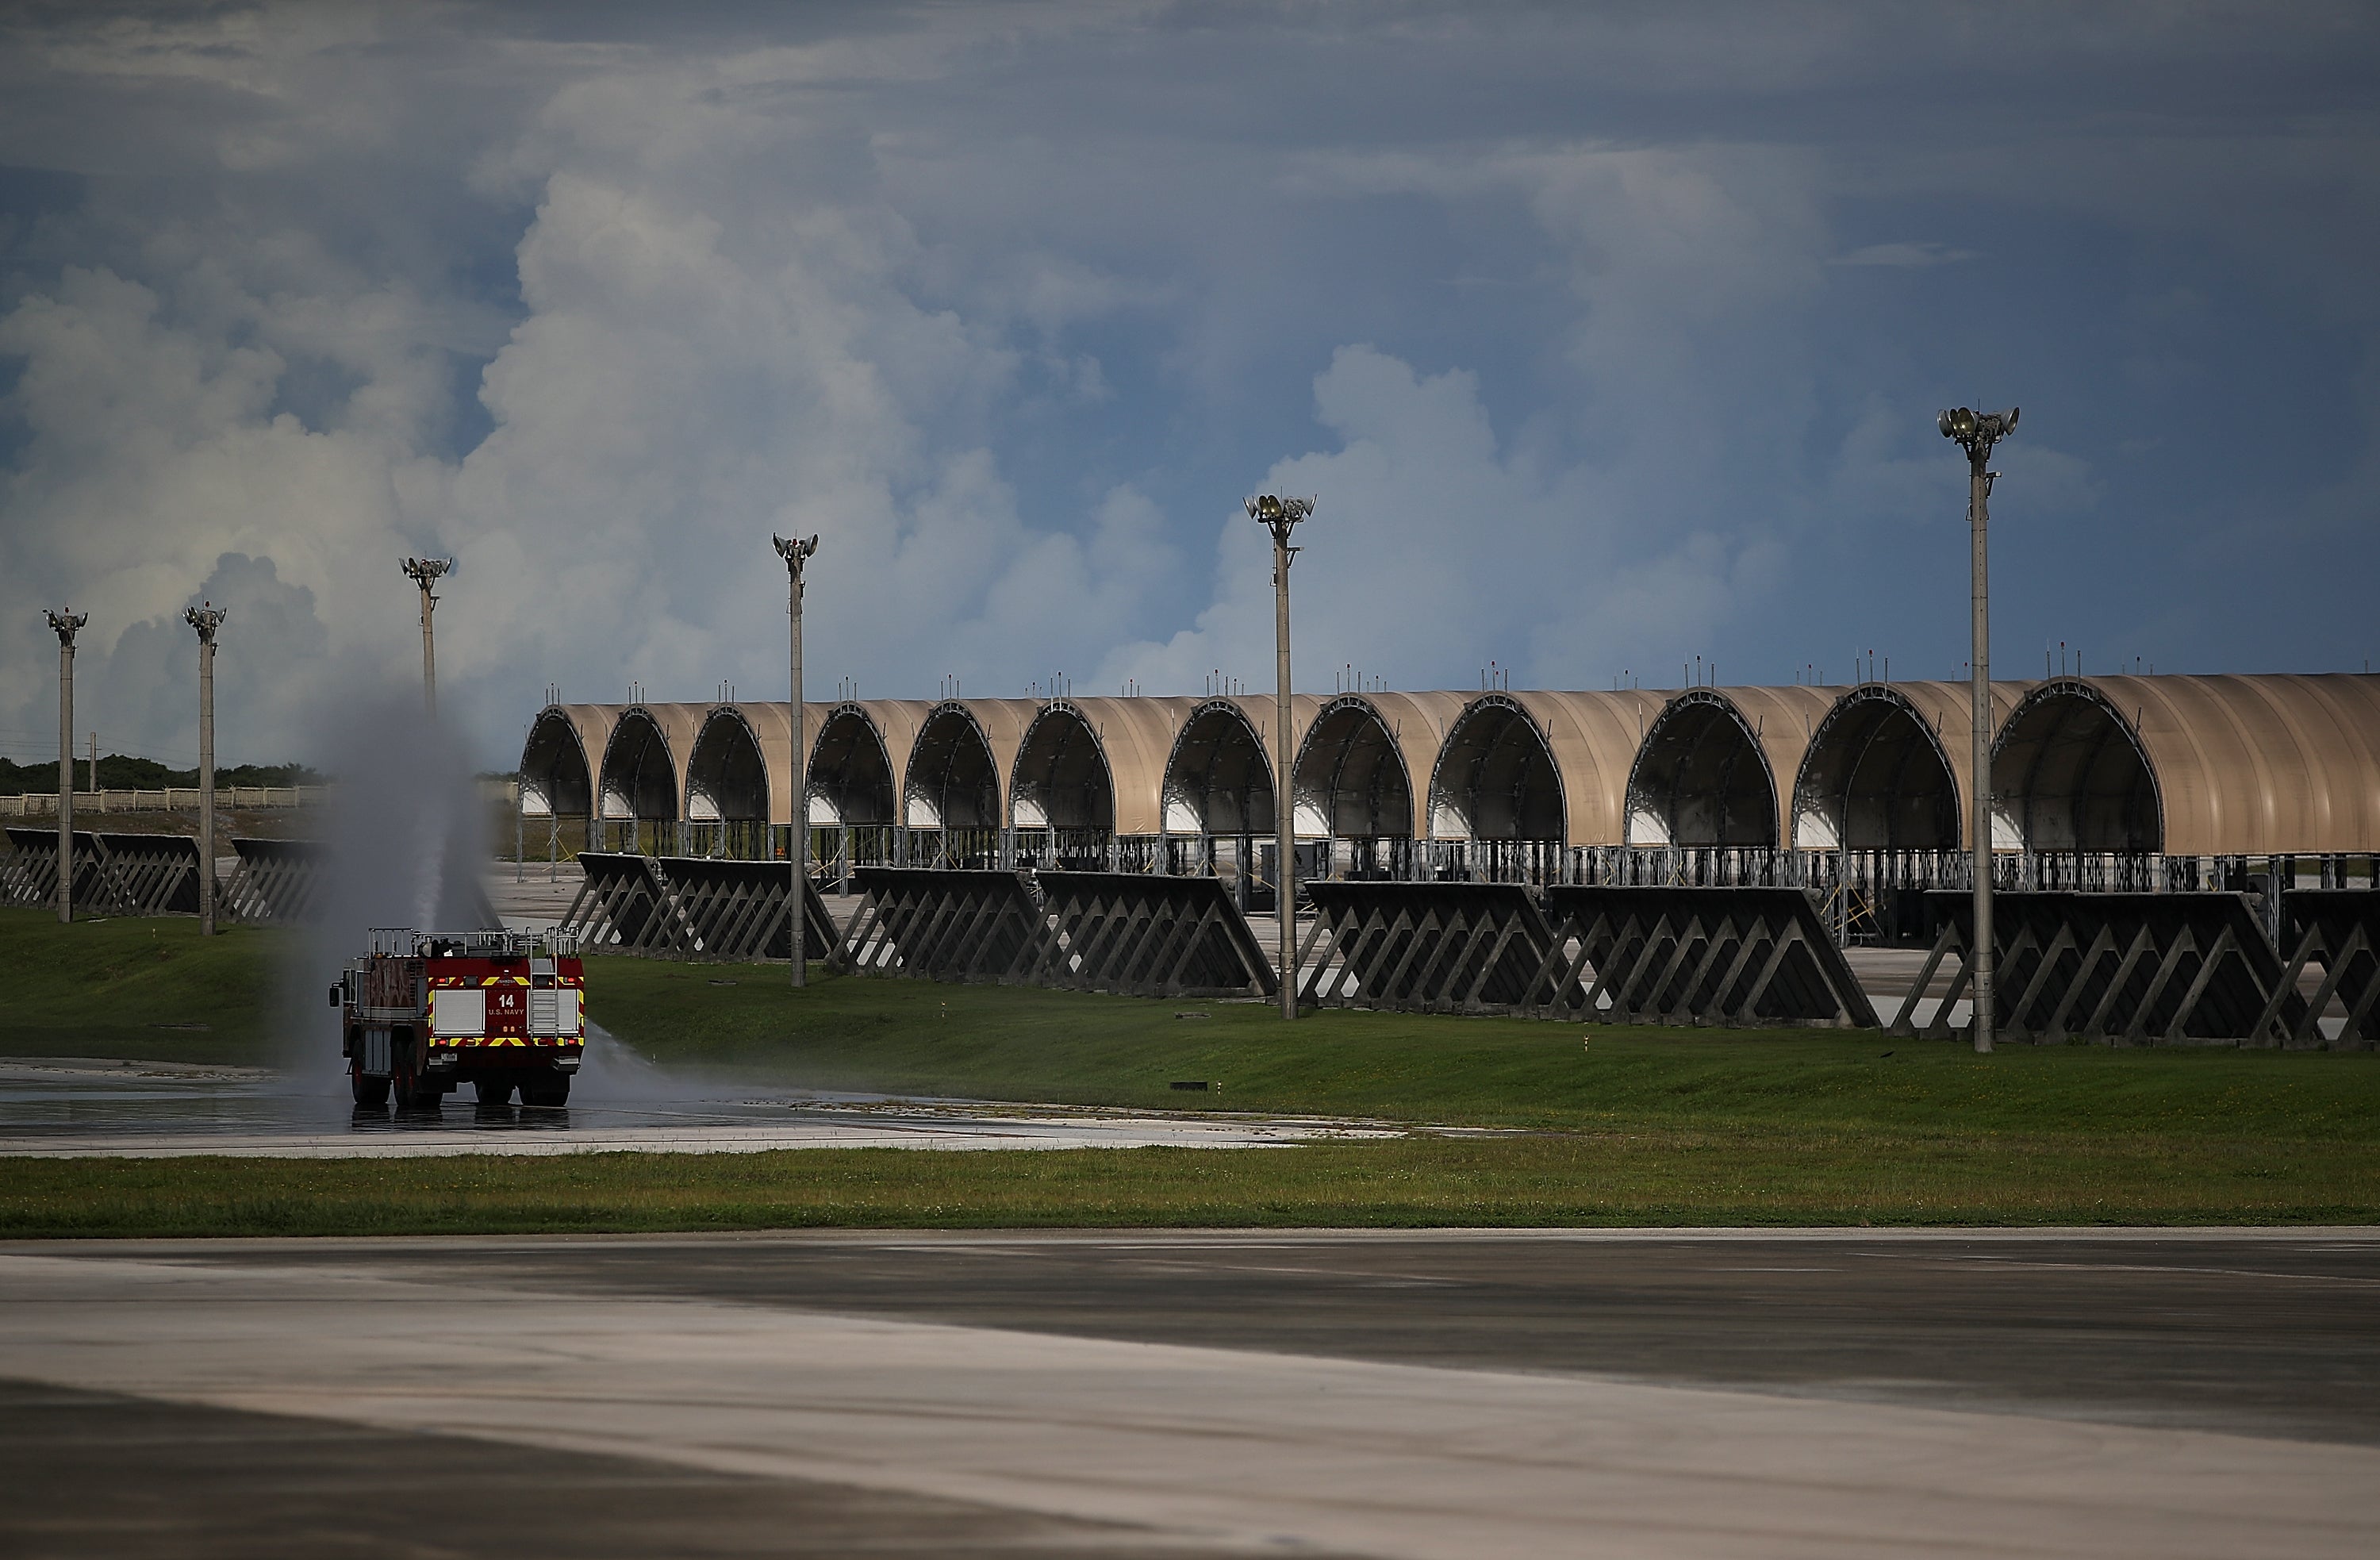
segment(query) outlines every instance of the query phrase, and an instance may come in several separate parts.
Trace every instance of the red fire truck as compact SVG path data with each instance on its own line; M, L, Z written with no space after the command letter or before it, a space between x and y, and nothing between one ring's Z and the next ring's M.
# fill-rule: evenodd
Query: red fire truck
M343 1045L357 1105L379 1108L394 1097L398 1109L433 1109L458 1082L470 1081L482 1106L509 1103L516 1089L525 1106L564 1106L584 1054L583 969L572 928L541 932L498 931L421 932L409 929L373 929L368 957L350 961L329 993L331 1005L343 1009Z

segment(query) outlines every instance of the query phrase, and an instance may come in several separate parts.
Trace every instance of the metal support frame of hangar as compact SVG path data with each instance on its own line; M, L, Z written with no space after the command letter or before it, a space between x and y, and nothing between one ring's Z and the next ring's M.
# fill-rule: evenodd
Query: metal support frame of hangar
M1790 884L1822 891L1853 887L1864 905L1963 885L1973 777L1968 773L1964 683L1869 683L1845 688L1694 688L1679 690L1366 693L1294 699L1293 792L1302 873L1315 877L1580 883ZM856 701L811 704L807 819L822 871L844 878L858 865L1041 865L1220 876L1269 896L1275 745L1270 698ZM2246 886L2252 859L2363 857L2380 847L2380 676L2077 676L1996 685L1992 805L2004 883L2041 890ZM744 858L782 856L793 821L790 724L784 703L552 705L533 721L521 763L526 854L582 847Z

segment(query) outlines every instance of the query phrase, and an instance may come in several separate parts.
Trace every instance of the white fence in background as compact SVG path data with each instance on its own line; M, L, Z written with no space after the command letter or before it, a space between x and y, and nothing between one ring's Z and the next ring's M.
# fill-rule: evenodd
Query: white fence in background
M86 813L196 810L200 793L196 787L154 790L107 790L75 793L74 807L78 816ZM290 809L320 805L328 798L329 786L217 787L217 807L231 810ZM0 816L25 818L56 816L58 798L55 792L34 792L18 796L0 796Z

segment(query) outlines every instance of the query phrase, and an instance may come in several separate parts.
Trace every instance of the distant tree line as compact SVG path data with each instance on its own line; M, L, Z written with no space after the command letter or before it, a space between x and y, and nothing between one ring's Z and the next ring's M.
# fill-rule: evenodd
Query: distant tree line
M196 768L176 770L152 759L118 754L103 754L97 763L100 790L153 790L197 787L199 781ZM306 764L293 763L261 765L217 766L216 782L221 788L307 786L322 784L324 775ZM55 760L23 763L0 757L0 796L55 791L58 786ZM76 759L74 783L78 791L91 788L88 762Z

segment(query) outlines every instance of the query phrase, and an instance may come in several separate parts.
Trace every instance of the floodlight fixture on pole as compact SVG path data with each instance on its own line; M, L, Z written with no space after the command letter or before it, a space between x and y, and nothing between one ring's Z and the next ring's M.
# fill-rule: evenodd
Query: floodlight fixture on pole
M791 715L793 790L791 815L791 892L789 908L792 984L796 989L806 986L806 932L807 871L809 852L808 765L805 726L802 623L805 565L818 548L820 537L790 538L771 535L775 550L787 565L789 574Z
M1995 943L1993 922L1991 749L1992 717L1989 680L1988 567L1988 499L1998 473L1987 469L1992 448L2016 428L2020 409L1981 414L1963 407L1939 412L1937 425L1943 436L1959 444L1968 454L1971 469L1970 488L1972 628L1971 676L1971 818L1973 883L1973 937L1970 954L1973 998L1973 1046L1978 1054L1993 1051L1995 1029Z
M215 770L213 713L213 663L217 632L228 614L206 602L201 607L186 610L185 617L199 638L200 737L200 789L199 881L200 936L211 936L215 933Z
M1277 689L1275 728L1277 757L1274 768L1277 839L1275 892L1279 935L1280 994L1283 1019L1296 1019L1298 981L1294 937L1296 875L1293 839L1293 750L1292 738L1289 570L1298 549L1289 542L1294 527L1313 513L1317 500L1264 494L1245 499L1247 516L1269 528L1273 537L1277 654Z
M420 622L423 642L423 665L426 712L434 722L437 713L432 616L437 599L432 587L454 567L454 559L407 557L403 564L404 572L418 584L420 595Z
M74 766L73 749L74 711L73 678L77 632L88 623L88 615L67 609L47 611L47 621L60 640L58 804L57 810L58 846L57 914L62 924L72 922Z

